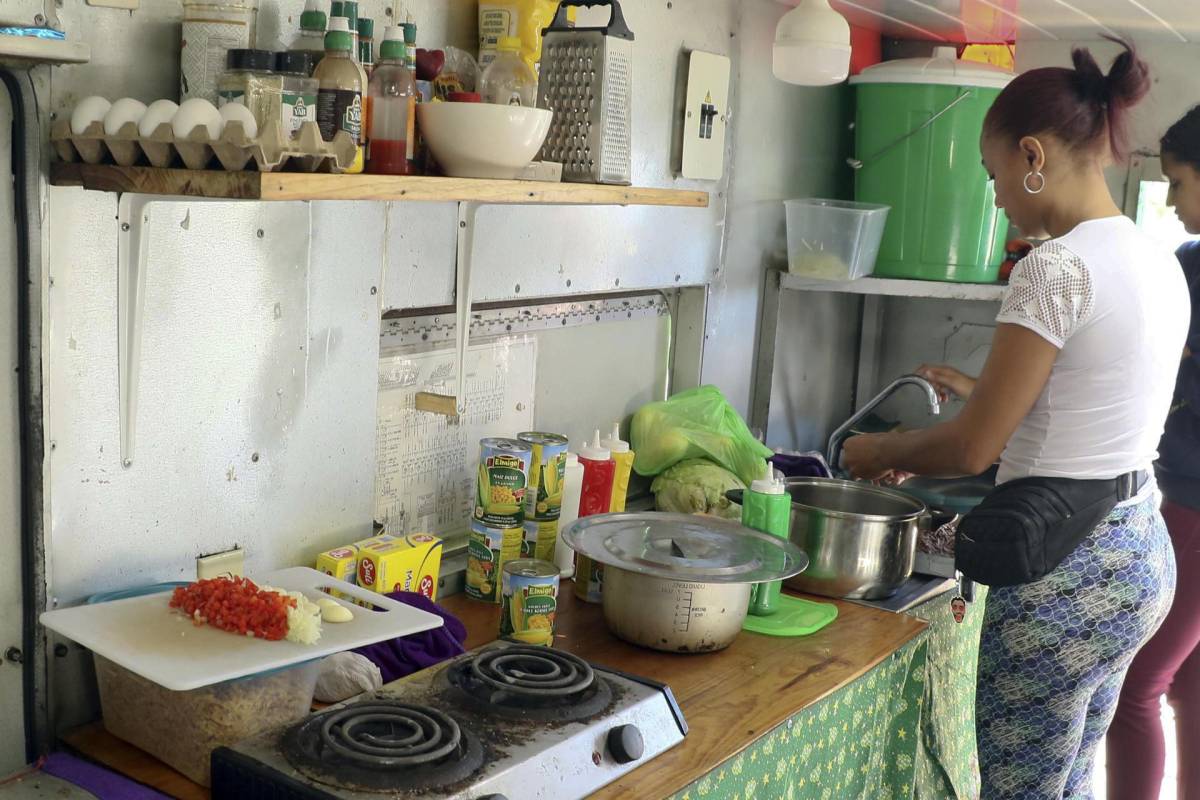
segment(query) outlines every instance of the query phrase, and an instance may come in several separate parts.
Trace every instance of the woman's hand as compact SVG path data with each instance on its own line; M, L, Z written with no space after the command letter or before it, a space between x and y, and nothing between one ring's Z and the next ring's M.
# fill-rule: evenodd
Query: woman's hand
M895 435L889 432L881 434L865 434L848 438L844 443L842 449L842 466L855 478L886 483L890 485L898 485L911 475L896 471L888 461L888 445Z
M956 397L962 400L968 399L974 390L977 379L966 375L954 367L942 365L922 365L915 373L931 382L937 391L941 401L946 402L952 397Z

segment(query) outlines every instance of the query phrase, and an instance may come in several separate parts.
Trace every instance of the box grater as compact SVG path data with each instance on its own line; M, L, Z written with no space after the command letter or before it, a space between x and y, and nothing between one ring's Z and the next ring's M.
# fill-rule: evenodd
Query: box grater
M563 0L550 27L544 30L537 106L553 111L553 121L540 155L541 160L563 163L563 181L629 185L631 181L631 123L633 35L626 24L618 0ZM567 15L570 6L611 6L611 15L607 26L591 28L570 27Z

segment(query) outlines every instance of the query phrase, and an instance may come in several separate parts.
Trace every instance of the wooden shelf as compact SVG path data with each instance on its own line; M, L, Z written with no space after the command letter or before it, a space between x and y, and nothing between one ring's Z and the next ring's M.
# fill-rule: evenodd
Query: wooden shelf
M868 277L852 281L834 281L817 279L789 273L780 273L780 288L801 291L832 292L868 295L999 302L1003 297L1005 284L979 284L910 280Z
M273 200L379 200L425 202L473 202L491 204L661 206L707 208L710 201L707 192L699 191L613 186L588 184L398 176L208 171L68 163L51 164L51 184L103 191L230 199Z
M90 46L85 42L77 40L47 39L14 35L0 35L0 62L15 62L28 66L30 62L37 63L63 64L70 63L87 63L90 59Z

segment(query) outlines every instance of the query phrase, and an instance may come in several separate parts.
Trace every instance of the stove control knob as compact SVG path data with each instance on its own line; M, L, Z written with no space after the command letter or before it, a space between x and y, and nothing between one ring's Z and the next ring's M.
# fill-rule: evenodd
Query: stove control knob
M607 738L607 744L609 752L618 764L628 764L641 758L644 753L644 741L642 735L637 727L631 724L624 724L616 727L609 731Z

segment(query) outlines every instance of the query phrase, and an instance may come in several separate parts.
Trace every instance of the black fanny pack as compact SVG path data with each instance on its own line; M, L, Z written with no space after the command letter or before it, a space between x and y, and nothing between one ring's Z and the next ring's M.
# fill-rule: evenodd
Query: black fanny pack
M960 520L955 537L955 568L971 580L993 587L1015 586L1039 580L1055 569L1120 503L1135 496L1149 477L1146 472L1134 472L1109 480L1084 480L1061 478L1033 477L1015 480L998 486L973 510Z

